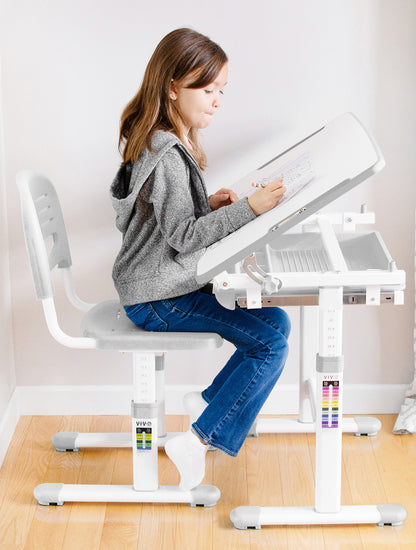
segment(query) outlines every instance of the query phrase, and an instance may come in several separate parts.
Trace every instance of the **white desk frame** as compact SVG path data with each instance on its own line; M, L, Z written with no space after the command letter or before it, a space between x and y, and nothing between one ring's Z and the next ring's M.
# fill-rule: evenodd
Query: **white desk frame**
M301 320L301 373L299 398L300 410L299 419L257 419L256 433L316 432L315 507L277 507L241 506L232 511L230 517L236 528L241 529L253 528L258 529L265 525L338 524L359 524L368 523L400 525L408 514L402 506L389 504L357 506L341 506L342 431L349 424L348 431L361 432L359 419L343 419L343 370L342 339L342 319L344 300L342 284L326 284L321 282L318 298L318 307L302 307ZM328 281L352 281L348 271L329 218L317 217L316 221L323 236L323 242L334 272L328 274ZM373 285L367 283L366 304L380 305L380 293L377 287L383 279L383 273L363 274L364 284L367 275L374 276ZM395 292L396 303L402 303L403 296L399 283ZM312 363L316 356L315 383L311 375ZM368 419L369 431L374 428L373 419ZM254 295L247 293L247 304ZM302 280L302 274L292 274Z

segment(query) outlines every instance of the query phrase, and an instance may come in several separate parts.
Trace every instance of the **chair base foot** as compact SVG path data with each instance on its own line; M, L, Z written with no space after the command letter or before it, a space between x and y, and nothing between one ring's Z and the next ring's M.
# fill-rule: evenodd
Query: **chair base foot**
M52 443L59 452L73 451L75 452L82 448L132 448L132 436L131 432L125 433L90 433L68 432L58 432L52 438ZM180 435L183 432L170 432L158 437L158 446L161 450L170 438Z
M205 507L213 507L222 495L217 487L209 485L201 485L189 491L183 491L177 486L160 486L156 491L136 491L133 486L121 485L75 485L59 483L46 483L37 486L34 491L34 496L40 505L62 505L66 502L89 502L160 503L188 503L192 507L200 506Z

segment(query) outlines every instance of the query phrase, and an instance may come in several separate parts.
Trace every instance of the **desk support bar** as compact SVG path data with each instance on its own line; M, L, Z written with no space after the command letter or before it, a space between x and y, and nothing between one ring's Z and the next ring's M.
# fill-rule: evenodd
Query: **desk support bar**
M348 271L348 269L344 256L342 252L332 225L328 219L322 216L318 216L317 221L325 249L328 255L332 270L342 272Z

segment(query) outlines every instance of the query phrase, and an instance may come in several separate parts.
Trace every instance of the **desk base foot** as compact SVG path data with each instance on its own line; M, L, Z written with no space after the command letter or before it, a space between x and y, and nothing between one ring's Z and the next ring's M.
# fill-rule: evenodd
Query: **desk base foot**
M257 437L262 434L301 433L316 433L316 426L315 422L301 422L296 418L257 418L253 424L248 435L253 437ZM342 429L343 433L353 433L357 436L366 435L371 436L375 436L381 428L381 424L380 420L374 417L366 417L362 416L351 418L343 418L342 425Z
M339 512L333 513L319 513L312 507L266 507L244 506L236 508L230 513L230 518L237 529L259 529L263 526L276 525L314 525L337 524L356 524L399 525L406 519L407 515L406 509L399 505L385 505L351 506L342 506Z
M368 436L376 436L380 430L382 426L381 422L378 418L361 416L359 417L354 417L353 421L357 424L357 430L354 430L354 434L357 436L365 435ZM343 422L348 419L343 418Z

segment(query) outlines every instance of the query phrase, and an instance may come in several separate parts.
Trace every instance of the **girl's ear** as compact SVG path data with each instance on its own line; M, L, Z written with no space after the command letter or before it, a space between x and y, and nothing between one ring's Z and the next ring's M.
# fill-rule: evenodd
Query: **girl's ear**
M172 78L170 85L170 89L169 94L170 99L175 100L177 99L177 88L176 84Z

